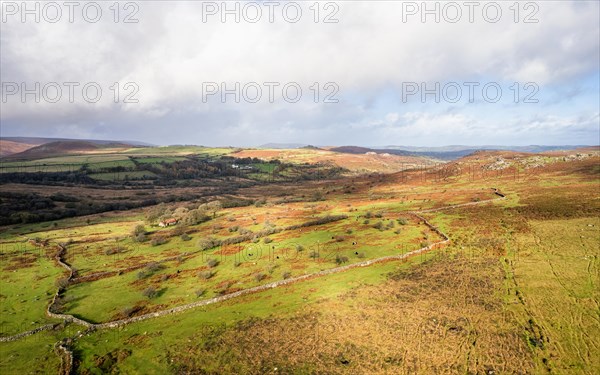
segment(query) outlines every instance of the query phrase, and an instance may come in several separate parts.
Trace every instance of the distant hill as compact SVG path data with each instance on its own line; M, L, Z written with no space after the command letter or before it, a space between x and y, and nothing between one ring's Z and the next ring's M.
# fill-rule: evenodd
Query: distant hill
M35 146L35 145L31 144L16 142L4 140L0 139L0 157L4 157L10 155L22 152Z
M29 160L68 155L92 153L107 149L126 149L135 147L129 144L119 143L110 143L100 144L88 141L76 141L71 140L67 141L59 141L46 143L27 149L22 152L6 156L5 159L20 160Z
M306 146L301 147L301 149L317 150L321 150L323 149L312 145L308 145Z
M564 145L546 146L540 145L518 146L500 146L490 145L476 146L454 145L448 145L450 146L432 147L400 146L385 146L378 148L372 148L373 151L380 152L384 152L398 154L397 152L407 152L399 155L404 155L425 156L442 160L454 160L471 154L478 151L508 151L532 153L538 153L561 150L574 150L583 147L588 147L590 146L570 145Z
M329 151L337 152L341 153L358 154L365 154L368 152L373 152L374 150L369 148L357 146L339 146L341 147L337 147L329 148Z
M414 152L435 152L439 153L452 152L472 152L476 150L508 151L525 152L538 153L547 151L562 150L571 150L584 147L590 147L583 145L539 145L517 146L510 146L488 145L476 146L454 145L435 147L398 146L391 145L389 146L380 147L383 149L393 149Z
M305 144L293 143L292 143L268 143L260 146L257 148L264 149L293 149L302 148L310 145Z
M85 139L57 138L33 137L0 137L0 139L17 143L22 143L31 145L36 146L53 142L66 141L82 141L91 143L99 145L103 145L119 143L134 146L155 146L155 145L143 142L138 141L118 140L107 140Z
M442 160L452 160L469 154L476 150L467 150L459 152L421 152L401 150L397 149L375 148L369 148L357 146L343 146L337 147L328 148L329 151L341 153L356 154L376 153L377 154L388 154L400 156L404 156L427 157Z

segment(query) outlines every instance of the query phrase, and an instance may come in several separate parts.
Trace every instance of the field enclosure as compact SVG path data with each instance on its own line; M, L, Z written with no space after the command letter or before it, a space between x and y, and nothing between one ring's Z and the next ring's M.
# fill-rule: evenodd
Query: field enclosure
M241 188L235 198L245 204L229 205L221 196L175 201L143 208L6 227L0 234L2 279L1 366L3 373L53 372L68 365L70 352L76 373L224 373L571 373L592 374L598 371L600 325L598 321L598 249L600 244L597 158L549 164L531 173L513 173L479 168L479 174L447 164L444 170L429 169L290 184L259 184ZM417 250L427 250L408 257L372 264L368 262ZM178 224L162 227L157 223L176 217ZM497 162L481 155L482 166ZM54 347L58 341L67 351Z

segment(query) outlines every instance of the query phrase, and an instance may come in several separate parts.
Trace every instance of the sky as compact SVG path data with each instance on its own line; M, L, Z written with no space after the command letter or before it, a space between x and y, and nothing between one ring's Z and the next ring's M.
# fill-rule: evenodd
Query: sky
M600 10L598 1L456 2L365 1L279 2L236 1L220 2L183 1L91 2L55 3L2 1L2 20L0 24L1 136L18 136L134 140L160 145L193 144L212 146L256 146L267 143L294 143L318 145L409 146L478 145L600 145Z

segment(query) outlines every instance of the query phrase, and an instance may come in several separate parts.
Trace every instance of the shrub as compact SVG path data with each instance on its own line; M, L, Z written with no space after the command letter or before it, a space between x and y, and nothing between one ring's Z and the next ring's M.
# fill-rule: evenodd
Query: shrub
M241 262L239 261L235 261L234 263L234 267L239 267L241 264Z
M368 219L372 217L372 213L369 211L367 211L365 215L366 216L364 217Z
M353 230L351 229L347 229L346 232L346 234L350 234L349 235L353 233Z
M380 212L376 213L374 216L377 218L382 218L383 216L384 215Z
M400 225L406 225L408 223L406 219L404 218L398 218L397 221Z
M134 237L134 241L140 243L145 242L147 239L146 235L144 233L140 233Z
M183 226L178 226L176 227L170 231L171 236L180 236L185 233L186 228Z
M207 260L207 265L211 268L212 268L216 267L219 263L219 261L217 259L211 258Z
M149 286L151 287L146 288L142 293L144 296L150 299L155 297L158 295L158 291L153 286Z
M146 278L150 276L154 273L165 268L165 266L161 264L156 262L152 262L147 265L144 270L138 272L137 277L138 279L142 279Z
M401 230L400 229L396 229L394 232L394 233L399 235L401 232Z
M187 241L191 240L191 236L188 236L190 235L183 233L185 234L183 234L180 236L181 240L186 241Z
M164 244L168 242L168 239L162 236L156 236L150 242L152 246L158 246Z
M268 276L262 273L259 273L254 276L254 277L257 282L259 282L263 280Z
M107 255L112 255L117 254L122 252L122 248L121 248L118 246L113 246L115 247L110 247L106 249L105 248L104 254Z
M335 260L336 264L340 265L344 263L348 262L348 259L349 260L347 256L343 256L337 255L336 256Z
M304 249L303 245L298 244L295 246L296 250L296 251L300 252L304 251Z
M265 237L263 241L266 244L272 243L274 241L271 238L267 237Z
M322 201L324 200L323 193L319 191L315 191L317 192L314 192L312 197L312 201Z
M251 240L253 237L252 233L247 235L240 235L223 239L222 241L221 239L221 246L224 246L236 244L247 241Z
M368 225L370 222L370 220L366 219L368 220L364 220L363 224Z
M291 277L291 272L289 271L285 271L284 273L283 271L282 277L283 279L287 279Z
M199 277L202 279L207 280L213 277L215 273L214 271L208 270L206 271L202 271L198 273L198 277Z
M59 289L63 289L67 287L69 283L69 279L65 277L61 278L60 278L56 281L56 285Z
M361 252L357 254L357 257L363 259L361 258L365 258L365 254L362 252Z
M126 307L122 309L122 315L124 315L126 317L131 317L138 309L134 307Z
M161 264L156 262L151 262L153 263L149 263L146 267L146 270L150 272L156 272L165 268L165 266Z
M383 230L383 223L380 221L378 222L377 223L373 225L373 228L380 230Z
M228 229L229 232L237 232L239 230L239 226L235 225L236 226L233 226L229 228Z
M285 230L293 230L306 227L315 226L321 225L333 222L343 220L349 217L346 215L327 215L301 224L288 226Z
M309 257L314 259L319 258L319 253L316 251L312 251L309 255Z
M199 297L203 296L206 292L206 290L204 289L198 289L195 291L195 295L198 297Z
M268 268L268 273L271 274L273 273L276 268L278 268L278 265L276 264L270 264Z
M206 210L203 208L197 208L199 209L194 209L187 212L182 218L183 223L187 225L196 225L206 221L210 220L210 217L206 214Z
M142 224L137 224L133 230L132 234L134 237L140 234L144 234L146 233L145 226Z
M219 241L216 239L212 237L206 237L208 238L200 239L198 242L198 248L201 250L206 250L210 249L219 245Z

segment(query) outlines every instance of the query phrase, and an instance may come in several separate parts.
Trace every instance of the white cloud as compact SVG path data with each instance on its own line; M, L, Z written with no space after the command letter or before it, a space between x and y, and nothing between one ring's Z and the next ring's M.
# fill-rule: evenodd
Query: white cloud
M241 123L237 125L240 131L271 129L255 137L267 139L275 128L284 127L280 137L292 137L303 133L327 137L342 123L365 124L378 115L341 102L337 107L310 103L312 83L336 82L341 89L338 97L351 96L363 104L386 88L399 86L403 82L474 80L536 82L542 85L565 85L598 71L598 2L538 2L537 24L515 23L508 3L503 3L503 17L499 23L485 22L477 10L474 23L467 22L464 6L461 23L421 23L416 16L402 23L403 2L340 2L336 24L313 23L309 3L303 3L303 18L297 23L282 22L280 10L275 12L276 22L246 23L201 22L201 2L140 2L139 24L114 23L105 3L105 17L98 23L23 23L10 20L2 26L2 81L51 82L99 82L104 89L102 102L91 106L80 99L74 103L22 103L12 100L3 105L2 119L17 123L20 119L51 118L86 126L85 117L95 112L97 116L125 116L129 122L135 115L143 123L147 118L169 122L178 114L185 117L204 116L211 118L233 110ZM202 103L202 82L238 82L295 81L303 87L303 102L290 106L278 97L276 102L247 105ZM454 135L472 132L466 115L453 114L437 118L422 116L402 125L403 130L435 136L437 127L446 126L455 129ZM130 82L139 84L139 104L113 104L109 87L115 82ZM381 124L393 125L408 120L402 108L385 109ZM521 9L521 19L529 12ZM361 143L361 137L357 136L354 143Z

